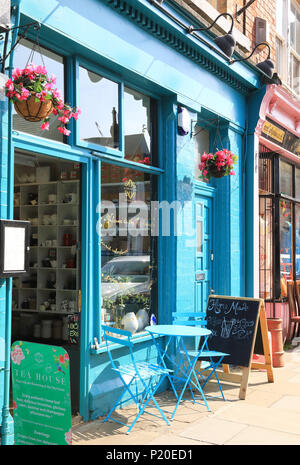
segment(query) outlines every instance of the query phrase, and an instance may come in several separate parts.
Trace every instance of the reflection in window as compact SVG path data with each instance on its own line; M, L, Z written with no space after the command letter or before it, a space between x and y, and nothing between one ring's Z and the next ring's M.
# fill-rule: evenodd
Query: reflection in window
M79 135L81 140L103 146L119 149L119 106L118 101L119 85L113 81L107 79L102 76L79 66L79 106L81 109L83 117L79 120Z
M293 280L293 259L292 226L292 219L291 202L290 202L281 199L280 204L280 255L281 277L286 285L286 280ZM280 287L283 289L283 286Z
M296 6L296 5L291 2L290 15L289 14L290 38L290 45L300 56L300 11Z
M53 73L56 77L56 86L64 99L64 83L65 79L64 72L64 62L63 57L40 46L40 50L41 54L35 51L32 61L35 65L45 65L50 77ZM49 131L42 131L40 127L42 123L38 122L31 122L27 121L18 115L13 108L13 129L19 131L45 138L58 141L63 142L63 135L57 131L58 122L56 117L52 117L49 123L50 124ZM26 39L22 39L16 48L14 54L14 68L25 68L34 44Z
M102 321L120 328L136 327L136 332L142 331L149 322L151 314L156 314L156 238L151 233L150 201L155 199L155 177L145 173L102 162L101 173L101 246L102 265L101 280L102 310Z
M300 278L300 206L296 204L295 209L295 228L296 248L296 279L299 280Z
M294 195L292 190L293 186L292 177L292 165L286 163L281 160L280 163L280 192L281 194L285 194L290 196Z
M151 98L132 89L125 87L124 90L124 123L125 145L125 158L129 160L149 165L153 163L152 157L153 155L153 136L152 131L153 119L155 119L154 110L154 102Z
M265 197L260 197L259 202L259 250L260 272L260 297L266 299L271 299L273 296L273 229L272 225L273 221L272 214L272 199Z
M295 195L296 199L300 199L300 169L298 168L296 168L295 173L296 178L295 181Z

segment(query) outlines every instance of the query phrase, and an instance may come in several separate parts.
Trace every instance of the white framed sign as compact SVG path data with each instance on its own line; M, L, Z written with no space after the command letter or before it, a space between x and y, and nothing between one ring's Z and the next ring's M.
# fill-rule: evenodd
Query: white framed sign
M30 246L29 248L30 234L30 222L26 221L10 220L0 220L0 278L7 277L20 276L29 272L29 254Z

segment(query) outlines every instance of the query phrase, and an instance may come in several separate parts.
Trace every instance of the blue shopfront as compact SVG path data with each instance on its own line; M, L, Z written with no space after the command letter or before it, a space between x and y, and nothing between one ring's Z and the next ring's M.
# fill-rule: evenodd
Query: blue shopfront
M101 333L101 323L123 325L130 324L128 315L133 316L135 347L140 356L148 359L155 356L149 337L142 329L151 316L161 323L171 323L172 312L204 310L209 292L227 295L253 295L253 216L254 130L260 102L265 90L255 67L237 63L231 66L217 51L210 37L203 35L205 43L186 33L175 19L188 25L190 20L166 1L166 12L151 1L66 0L42 2L22 0L14 3L12 20L17 26L39 21L41 29L30 28L8 58L6 73L26 66L29 59L56 75L57 86L62 90L64 99L81 108L80 117L69 124L69 137L57 131L57 121L50 122L49 130L41 132L39 123L26 122L5 99L1 101L1 217L31 221L30 273L26 278L4 279L0 281L0 370L1 436L4 444L13 442L13 423L9 392L10 346L15 339L63 345L70 354L72 410L86 421L106 414L120 387L110 369ZM214 151L225 147L239 156L234 175L205 182L200 180L199 163L202 152ZM121 364L124 360L122 350L116 347Z

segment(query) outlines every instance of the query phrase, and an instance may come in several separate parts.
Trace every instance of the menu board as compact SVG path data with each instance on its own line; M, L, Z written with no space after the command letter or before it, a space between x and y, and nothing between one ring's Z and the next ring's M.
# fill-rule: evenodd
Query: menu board
M70 378L69 357L66 351L61 347L32 343L21 341L15 341L11 348L11 362L15 439L15 445L72 445L71 415Z
M207 323L207 328L213 331L208 340L209 349L224 352L230 354L223 359L223 364L230 364L247 367L250 365L253 348L257 333L258 320L261 302L259 299L232 297L223 298L220 296L216 297L210 296L207 305L206 313Z

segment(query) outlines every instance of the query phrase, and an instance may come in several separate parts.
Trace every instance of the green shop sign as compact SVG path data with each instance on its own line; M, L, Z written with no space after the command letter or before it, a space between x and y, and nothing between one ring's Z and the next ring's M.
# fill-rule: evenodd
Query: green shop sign
M67 353L62 347L52 346L21 341L15 341L11 348L14 428L15 432L15 445L68 445L72 444L71 413L70 382L69 357Z

